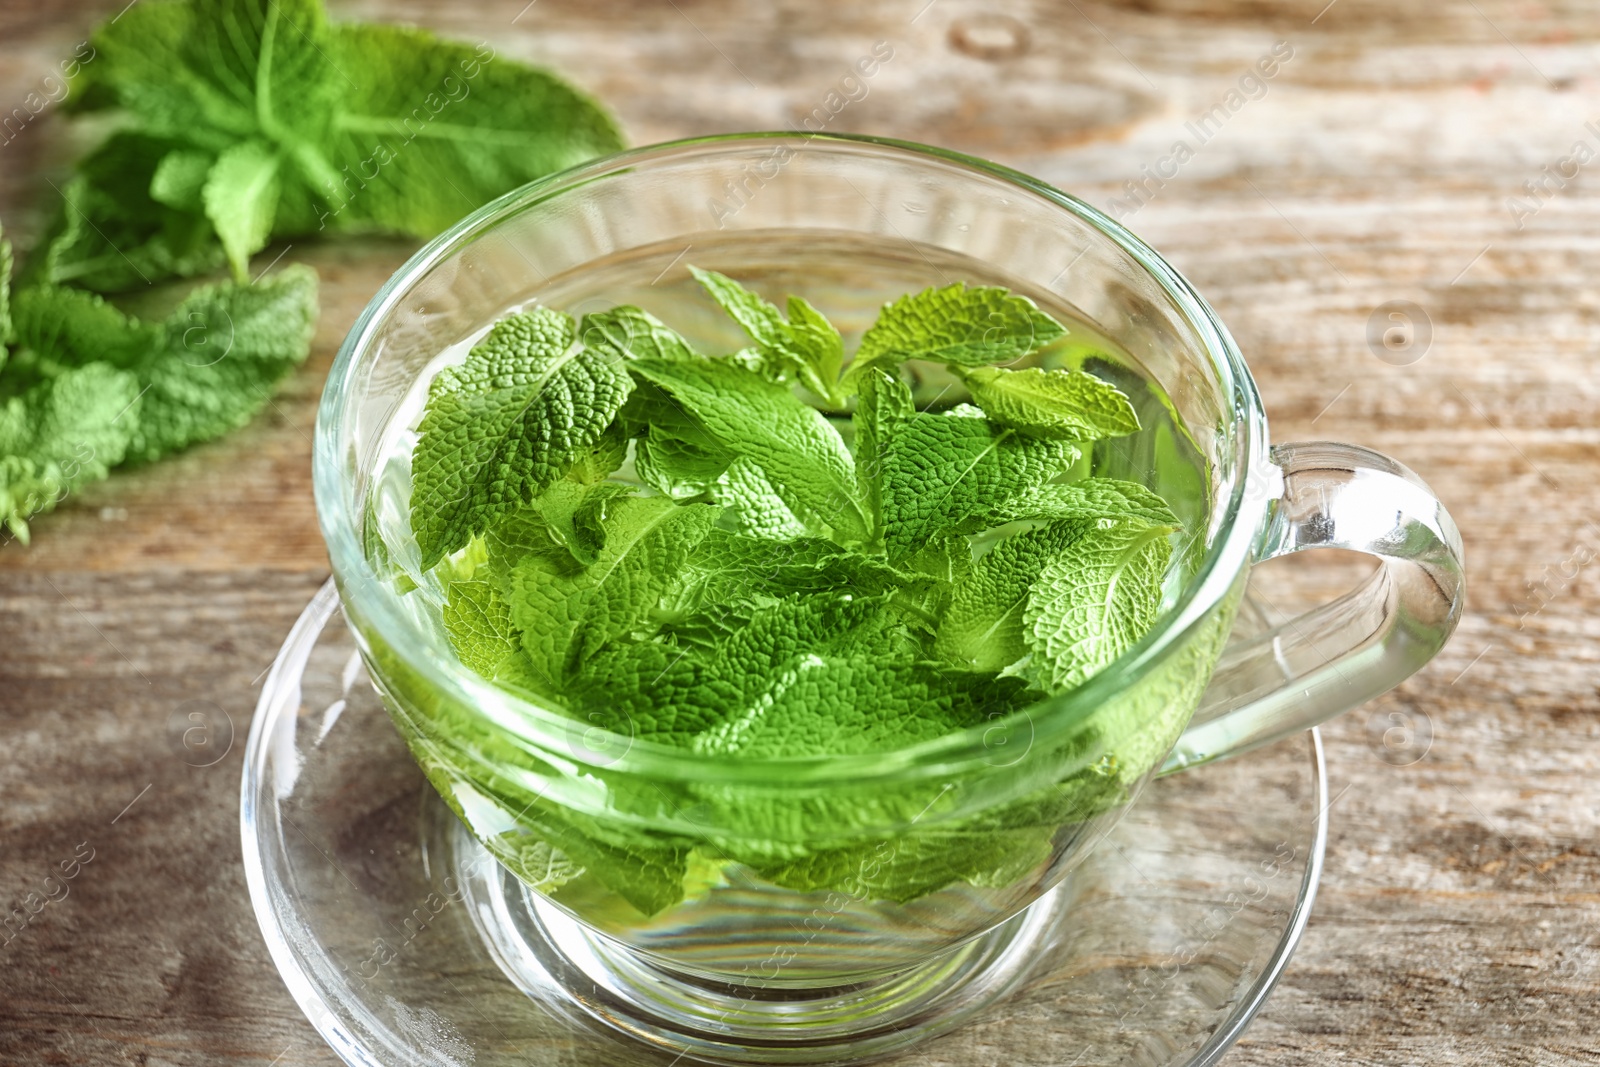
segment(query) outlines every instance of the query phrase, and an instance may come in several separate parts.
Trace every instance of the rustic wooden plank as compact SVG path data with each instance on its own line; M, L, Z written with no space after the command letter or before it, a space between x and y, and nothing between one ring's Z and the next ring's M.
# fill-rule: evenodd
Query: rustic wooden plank
M1600 19L1581 3L1436 5L1365 0L1145 0L1137 4L948 0L861 4L521 0L335 2L336 14L416 22L557 68L614 105L635 141L798 123L874 41L892 41L896 55L829 127L934 141L1029 169L1105 208L1171 148L1279 40L1295 54L1128 220L1208 294L1250 357L1280 439L1355 439L1402 457L1446 498L1464 529L1471 579L1469 613L1454 644L1414 681L1328 729L1336 801L1326 878L1307 940L1274 1000L1227 1062L1276 1065L1594 1062L1592 1006L1600 989L1600 788L1594 773L1600 702L1595 568L1574 563L1598 548L1597 460L1600 196L1575 180L1519 226L1504 204L1590 133ZM167 748L165 719L184 700L214 700L244 729L257 675L327 567L310 502L308 433L316 394L337 342L369 295L408 251L401 241L291 249L323 274L324 310L313 357L258 423L232 438L94 487L37 526L36 545L0 547L1 718L12 757L0 764L0 891L8 900L85 839L97 850L71 892L7 949L0 975L0 1060L34 1063L333 1063L273 972L247 909L235 842L237 751L213 768L187 768ZM63 8L0 0L0 116L16 105L118 0ZM0 217L25 243L40 224L75 138L49 109L0 151ZM1417 363L1390 367L1367 350L1372 309L1394 298L1417 302L1432 320L1432 347ZM1274 604L1287 610L1350 583L1362 566L1296 561L1262 576ZM1380 736L1392 713L1429 725L1432 743L1419 761L1398 767Z

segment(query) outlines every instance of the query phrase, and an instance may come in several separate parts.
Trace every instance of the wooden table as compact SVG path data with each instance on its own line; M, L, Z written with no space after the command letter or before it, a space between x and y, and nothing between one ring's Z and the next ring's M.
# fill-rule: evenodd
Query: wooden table
M1523 184L1559 172L1579 141L1598 154L1600 20L1579 4L1349 0L1295 2L934 0L876 3L572 0L334 1L335 15L413 21L555 67L615 106L635 143L800 122L880 39L895 54L828 126L939 143L1028 170L1103 206L1146 181L1130 224L1192 278L1229 324L1255 370L1279 439L1351 439L1402 457L1447 500L1464 531L1472 590L1467 614L1450 648L1409 684L1328 727L1333 833L1317 913L1285 980L1230 1064L1590 1064L1600 1057L1600 775L1600 586L1593 567L1600 521L1600 283L1600 202L1584 173L1531 198ZM323 312L313 356L256 423L232 437L91 488L36 526L34 546L0 549L0 898L9 908L62 861L92 849L69 891L0 952L0 1063L329 1065L334 1059L290 1001L250 913L239 856L236 804L241 752L260 678L294 617L327 574L308 481L314 404L335 347L360 308L412 245L376 240L291 248L323 275ZM0 113L20 102L119 0L71 6L4 0L0 4ZM37 232L74 143L67 123L46 113L0 150L0 217L25 248ZM1310 559L1272 567L1263 586L1283 611L1352 583L1363 563ZM1416 361L1378 359L1367 340L1373 309L1399 299L1424 309L1432 340ZM236 731L232 752L212 767L190 767L175 753L171 721L198 707L219 709ZM1270 80L1245 78L1278 41L1281 60Z

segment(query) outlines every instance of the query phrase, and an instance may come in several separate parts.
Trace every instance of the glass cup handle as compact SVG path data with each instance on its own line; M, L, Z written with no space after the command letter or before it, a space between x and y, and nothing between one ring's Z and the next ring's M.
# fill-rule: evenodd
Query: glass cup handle
M1379 569L1353 591L1247 640L1232 642L1222 656L1194 717L1162 768L1161 774L1235 755L1321 723L1396 686L1423 666L1446 642L1459 620L1464 596L1463 552L1456 524L1427 485L1403 465L1376 452L1349 443L1313 442L1276 445L1271 457L1283 473L1283 487L1255 556L1260 561L1318 547L1352 549L1378 557Z

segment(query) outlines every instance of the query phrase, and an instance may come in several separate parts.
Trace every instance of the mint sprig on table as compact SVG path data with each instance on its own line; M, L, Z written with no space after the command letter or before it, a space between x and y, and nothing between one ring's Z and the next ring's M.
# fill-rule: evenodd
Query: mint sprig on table
M274 239L368 231L430 236L485 202L523 183L623 145L614 122L597 104L550 74L500 56L488 44L463 44L405 27L328 21L319 0L140 0L93 33L91 58L77 66L66 107L77 112L106 112L117 128L58 185L62 202L42 239L25 259L14 307L9 311L10 249L0 241L0 352L15 350L0 370L0 523L26 543L29 520L122 463L151 460L239 427L267 403L279 380L307 357L316 311L316 278L306 267L292 267L247 285L249 258ZM130 315L95 294L139 293L162 281L211 273L226 264L235 282L200 286L150 322Z
M242 425L266 404L277 381L307 355L317 312L315 274L307 267L289 267L251 287L225 283L195 288L163 319L147 322L124 314L95 294L55 285L27 285L6 300L9 247L0 240L0 338L11 338L10 350L0 344L0 520L21 542L29 541L29 520L124 462L152 460Z
M250 257L271 240L330 232L385 231L429 237L490 199L535 178L622 147L620 132L605 111L585 95L545 71L499 56L490 45L445 41L423 30L379 24L329 22L319 0L141 0L90 37L97 55L72 82L76 111L117 110L129 126L88 157L62 193L67 202L41 256L36 278L115 292L212 269L225 260L241 281Z
M543 306L508 316L431 384L412 457L411 519L422 568L438 576L444 625L462 662L489 679L564 707L587 723L704 755L766 759L868 753L926 741L999 717L1082 682L1135 644L1156 620L1178 520L1160 496L1138 483L1078 475L1087 445L1140 428L1128 397L1087 372L998 366L1032 355L1067 331L1030 301L1001 289L954 284L887 304L847 365L839 332L806 301L790 297L785 312L727 276L694 269L706 292L746 331L751 347L707 357L649 312L625 305L578 320ZM852 849L739 854L768 878L802 889L829 886L906 900L959 879L992 886L1017 878L1046 854L1055 825L1098 811L1120 787L1115 778L1063 789L1040 810L996 816L992 825L941 828L866 885ZM647 914L680 899L688 845L590 821L582 832L559 807L541 805L528 831L564 851L552 834L601 836L623 853L572 861L552 886L585 868ZM964 382L971 400L937 413L917 410L901 366L909 359L943 363ZM847 432L818 409L853 407ZM722 840L718 855L738 855L739 846Z

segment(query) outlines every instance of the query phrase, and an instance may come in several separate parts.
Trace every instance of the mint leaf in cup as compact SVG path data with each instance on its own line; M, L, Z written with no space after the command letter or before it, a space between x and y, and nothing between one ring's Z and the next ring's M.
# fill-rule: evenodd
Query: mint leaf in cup
M853 385L869 367L890 369L911 358L966 367L1008 363L1029 355L1064 335L1065 328L1028 299L997 287L969 287L959 282L905 296L887 305L862 338L846 381Z
M1117 387L1082 371L1046 370L1036 367L1014 370L992 367L976 367L959 373L974 400L990 420L1007 427L1041 437L1070 440L1090 440L1128 434L1139 430L1139 420L1127 397Z
M937 414L917 412L881 434L883 453L879 490L882 502L885 551L893 561L921 548L932 536L946 530L967 533L979 532L991 510L1061 474L1081 455L1075 446L1062 442L1033 439L981 417L968 417L956 412Z
M938 626L933 647L936 657L968 670L999 672L1020 663L1029 653L1024 620L1029 594L1048 562L1065 552L1084 534L1086 523L1058 522L998 541L989 552L973 564L970 575L953 589L950 605Z
M631 364L630 370L668 392L724 450L746 456L770 478L775 491L795 511L834 529L846 541L862 541L869 535L867 518L856 493L854 458L838 433L823 416L788 389L728 360L665 361L643 360Z
M833 404L842 403L838 381L843 359L843 346L838 330L802 297L790 296L787 321L773 304L726 275L690 267L693 276L728 315L756 342L755 367L777 381L792 375L816 395Z
M1141 521L1102 520L1088 527L1068 548L1045 564L1031 587L1023 617L1024 637L1036 660L1035 674L1048 690L1065 690L1075 687L1125 653L1152 627L1159 612L1163 579L1172 556L1171 527L1151 526Z
M991 513L994 519L1007 521L1036 519L1047 520L1068 519L1089 520L1131 518L1141 520L1151 525L1178 528L1181 524L1166 503L1157 493L1138 483L1103 477L1097 477L1071 483L1043 485L998 504Z
M548 555L529 553L513 567L509 595L512 621L522 630L524 647L536 671L558 691L574 667L602 648L644 626L692 556L694 548L709 531L718 509L704 504L678 505L668 498L624 496L607 502L601 522L605 541L591 563L574 570L553 562Z
M459 365L442 370L431 384L413 463L412 520L425 569L459 548L488 524L543 492L600 441L632 389L632 380L611 357L576 344L577 328L571 317L542 307L502 319Z

